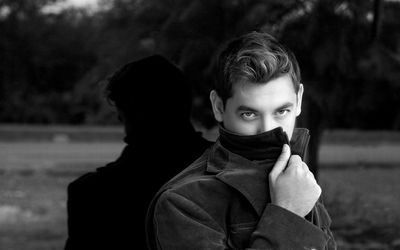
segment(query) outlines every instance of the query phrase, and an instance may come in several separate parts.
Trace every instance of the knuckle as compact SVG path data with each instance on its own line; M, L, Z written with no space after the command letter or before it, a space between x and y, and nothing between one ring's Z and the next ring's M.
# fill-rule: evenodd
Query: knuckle
M290 170L288 172L290 175L291 176L298 178L302 174L299 168L295 165L291 165L290 168Z
M301 167L303 162L302 161L300 157L301 156L295 155L291 156L291 157L289 161L289 164L290 166Z
M322 193L322 189L321 188L317 183L316 188L318 196Z
M296 173L303 175L306 174L306 173L303 168L299 166L295 166Z
M302 161L301 157L298 155L292 155L291 158L291 160L297 163Z

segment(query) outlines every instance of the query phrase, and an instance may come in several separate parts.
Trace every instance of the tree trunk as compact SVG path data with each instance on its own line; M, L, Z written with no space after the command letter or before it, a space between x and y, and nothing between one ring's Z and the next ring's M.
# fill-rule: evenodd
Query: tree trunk
M373 10L374 16L373 14L372 32L372 37L371 35L372 42L374 42L378 39L380 32L381 21L382 5L382 0L374 0Z
M319 169L319 161L318 157L320 144L324 127L324 122L323 109L321 101L318 97L320 94L316 92L313 92L311 88L310 88L308 93L303 104L302 113L302 118L299 122L299 126L304 126L309 129L310 133L310 139L308 147L307 154L305 160L310 170L314 175L316 179L318 179Z
M308 150L308 165L310 170L314 175L317 180L318 180L319 170L319 156L318 158L320 145L323 130L322 130L321 126L311 126L309 128L312 134L311 135Z

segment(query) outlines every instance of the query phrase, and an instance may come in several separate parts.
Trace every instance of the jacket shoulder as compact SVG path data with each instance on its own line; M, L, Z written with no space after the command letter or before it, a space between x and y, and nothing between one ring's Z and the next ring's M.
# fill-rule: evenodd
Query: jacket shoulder
M77 189L82 189L83 187L90 186L94 183L96 182L97 177L97 173L95 172L89 172L87 173L86 173L69 183L68 188L69 191L73 191Z
M97 168L95 171L88 172L78 177L74 180L68 184L68 192L72 192L76 190L79 190L96 189L97 186L101 184L105 176L110 176L110 172L114 172L114 168L112 164L110 163L105 166Z
M189 178L192 178L198 176L202 176L206 171L208 155L208 150L206 150L203 154L187 167L184 169L174 177L167 182L161 189L162 190L168 189L176 186L183 181Z

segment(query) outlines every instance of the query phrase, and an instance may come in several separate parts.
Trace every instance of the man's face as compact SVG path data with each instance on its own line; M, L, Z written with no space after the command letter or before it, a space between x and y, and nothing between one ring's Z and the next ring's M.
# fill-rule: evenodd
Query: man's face
M301 84L297 94L296 94L291 77L287 74L263 84L256 84L244 82L239 82L233 85L233 95L226 102L225 108L217 93L213 90L210 96L216 120L223 123L224 127L228 130L235 133L243 135L253 135L268 131L281 126L291 140L295 124L296 118L301 112L301 104L303 91L303 87Z

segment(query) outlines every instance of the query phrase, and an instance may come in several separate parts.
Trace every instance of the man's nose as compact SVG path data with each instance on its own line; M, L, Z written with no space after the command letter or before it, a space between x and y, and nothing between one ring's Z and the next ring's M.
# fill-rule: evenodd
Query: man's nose
M278 127L280 125L273 119L268 117L263 119L259 127L259 129L258 133L261 133L269 131L274 129Z

